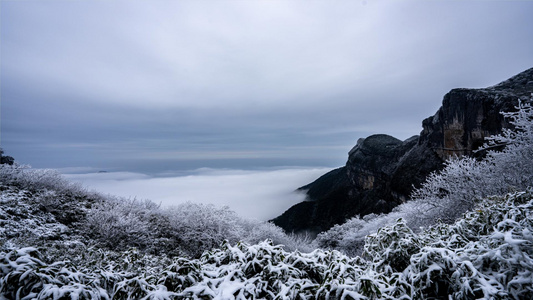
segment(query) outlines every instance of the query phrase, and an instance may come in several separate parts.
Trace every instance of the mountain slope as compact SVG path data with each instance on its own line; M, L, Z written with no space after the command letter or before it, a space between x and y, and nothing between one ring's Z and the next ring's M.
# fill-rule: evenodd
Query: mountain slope
M288 232L304 231L317 233L342 223L353 216L389 212L397 205L406 201L414 188L419 187L429 174L442 168L444 160L455 155L479 155L473 151L483 144L486 137L501 133L502 129L510 126L500 113L502 111L512 111L518 103L518 99L528 99L533 90L533 67L494 86L482 89L454 89L445 95L441 107L433 116L422 121L423 129L419 136L415 136L403 142L386 135L374 135L360 140L354 148L350 151L346 165L327 174L299 189L307 191L308 200L295 205L271 221Z

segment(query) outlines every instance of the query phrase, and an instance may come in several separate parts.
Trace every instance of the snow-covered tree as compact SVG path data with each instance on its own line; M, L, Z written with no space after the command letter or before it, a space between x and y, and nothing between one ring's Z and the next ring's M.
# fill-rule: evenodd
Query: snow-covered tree
M524 190L533 184L533 109L531 104L519 101L519 105L514 112L503 112L503 114L515 128L509 129L504 129L502 133L487 138L487 142L477 151L486 151L486 157L480 160L470 157L455 157L447 161L445 167L442 171L431 174L421 188L415 190L412 195L412 199L420 202L420 216L426 219L428 223L439 218L446 221L451 222L467 210L473 207L475 199L480 199L492 195L499 195L514 191ZM501 151L494 149L504 147Z

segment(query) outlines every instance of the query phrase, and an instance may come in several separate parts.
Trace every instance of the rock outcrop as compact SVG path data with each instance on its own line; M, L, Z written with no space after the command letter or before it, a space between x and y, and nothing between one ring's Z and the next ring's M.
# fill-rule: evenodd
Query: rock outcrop
M4 153L1 147L0 149L0 164L4 164L13 165L15 161L13 157L9 156L4 156L3 153Z
M482 145L486 137L500 133L502 129L510 126L500 113L502 111L512 111L518 103L518 98L528 102L533 91L533 67L497 85L482 89L454 89L445 95L441 107L434 116L428 118L423 121L423 129L419 136L414 136L404 141L382 134L369 136L365 139L360 139L350 152L345 166L331 171L309 184L298 189L307 193L307 201L295 205L272 221L289 232L302 232L318 233L357 215L361 216L372 213L388 213L396 206L407 200L414 187L419 187L431 172L441 169L445 160L454 155L482 155L474 151Z

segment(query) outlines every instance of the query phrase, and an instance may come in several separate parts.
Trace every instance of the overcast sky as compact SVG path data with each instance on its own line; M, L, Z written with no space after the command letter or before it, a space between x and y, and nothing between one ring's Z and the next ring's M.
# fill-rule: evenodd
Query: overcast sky
M20 162L47 168L82 167L119 171L156 172L204 167L221 168L256 168L276 166L339 166L345 163L348 152L358 139L376 133L385 133L404 139L421 132L421 120L435 113L445 93L454 87L484 87L493 85L533 66L533 1L151 1L1 1L1 147Z

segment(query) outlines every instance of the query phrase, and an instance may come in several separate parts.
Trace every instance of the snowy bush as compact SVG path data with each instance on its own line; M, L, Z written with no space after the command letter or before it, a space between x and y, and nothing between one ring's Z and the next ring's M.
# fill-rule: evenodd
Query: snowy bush
M168 218L172 236L187 253L194 257L199 257L203 251L216 247L226 239L232 242L236 242L241 238L245 236L244 228L239 224L240 218L235 212L226 207L217 207L210 205L191 203L185 203L165 211Z
M81 273L73 273L65 268L65 262L58 262L51 264L46 264L40 259L40 255L35 248L22 248L24 249L15 250L3 255L2 259L0 259L0 274L4 275L0 280L0 295L9 299L32 299L36 298L41 299L95 299L108 298L106 292L100 288L92 284L94 279L92 276Z
M379 271L389 273L403 271L409 264L412 255L420 250L421 244L418 238L410 228L405 223L401 218L394 225L380 228L376 234L368 235L365 240L363 256L373 260L375 268Z
M27 189L32 191L45 190L50 190L68 194L75 196L81 194L87 193L85 189L79 184L68 181L56 170L48 169L34 169L29 166L16 164L11 165L5 164L0 164L0 182L5 185L11 185L16 186L22 189Z
M365 241L366 236L377 232L380 228L394 223L398 219L406 215L393 212L388 214L378 215L373 214L365 216L361 218L358 216L352 218L343 224L335 226L329 230L318 234L313 243L315 246L325 249L337 249L348 255L352 256L361 255L364 249Z
M270 240L277 245L283 245L285 250L292 251L310 252L315 249L311 244L312 240L311 237L305 234L297 235L299 234L286 234L283 229L269 222L263 222L255 220L251 220L243 219L242 222L245 232L245 233L240 240L250 244L256 244L266 240Z
M123 252L111 252L88 248L84 259L47 263L35 249L25 248L0 253L0 299L74 299L78 297L86 299L480 299L533 299L533 190L500 197L486 198L454 224L439 223L418 234L410 230L402 219L366 238L364 258L347 256L337 251L316 250L310 253L289 252L269 241L253 244L223 242L219 248L204 252L201 257L194 259L180 257L166 258L146 255L134 250Z
M437 173L430 174L421 188L414 191L412 196L413 200L418 201L419 205L418 211L419 217L424 219L422 223L431 224L435 219L440 219L447 222L452 222L463 213L474 206L474 199L480 199L496 193L496 187L490 184L492 173L496 171L491 167L492 163L486 160L479 161L471 157L455 157L446 161L444 169Z
M146 248L153 235L152 234L149 222L151 212L151 203L132 200L108 198L108 200L93 208L87 218L86 222L87 226L87 232L104 246L111 248L122 249L130 247Z
M289 250L311 251L309 239L286 235L282 229L270 223L247 219L239 216L227 207L217 207L213 205L186 203L173 207L163 209L151 202L109 197L106 201L94 207L86 218L87 232L102 246L115 250L134 247L151 254L184 255L192 257L198 257L205 251L216 247L226 240L232 243L243 241L250 243L257 243L266 239L271 239L277 244L283 244Z
M488 138L488 143L484 145L483 149L490 150L493 146L505 145L504 151L489 151L488 155L488 160L494 163L495 173L491 174L492 179L490 184L496 185L501 192L507 192L511 191L522 190L532 184L533 176L533 108L530 103L524 103L520 102L516 112L508 112L503 114L506 118L510 119L510 123L514 126L513 130L505 128L502 134L494 136Z

